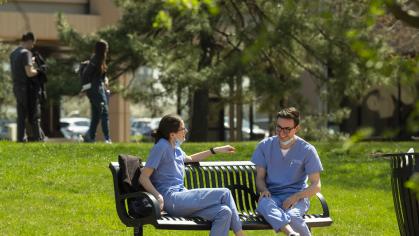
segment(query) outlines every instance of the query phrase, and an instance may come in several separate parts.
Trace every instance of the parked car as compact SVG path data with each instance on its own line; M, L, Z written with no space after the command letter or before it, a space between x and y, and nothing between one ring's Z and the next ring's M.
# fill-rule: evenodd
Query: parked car
M261 128L258 125L254 124L253 125L253 135L251 138L250 131L250 123L248 120L244 119L243 118L242 125L242 130L243 140L260 140L268 136L269 135L269 131ZM224 126L226 135L225 136L228 141L229 138L229 130L230 126L229 125L229 121L228 117L224 117ZM236 119L235 122L236 124Z
M143 138L152 140L151 139L151 135L153 131L157 129L161 118L136 118L131 120L131 135L134 136L141 135Z
M144 135L149 133L152 131L150 123L151 123L151 118L136 118L131 121L131 135Z
M66 117L60 119L60 130L66 139L82 140L82 135L83 135L88 131L90 123L90 119L89 118L81 117Z
M13 122L9 121L11 120L1 119L0 120L0 140L8 140L10 139L9 134L9 130L8 125Z

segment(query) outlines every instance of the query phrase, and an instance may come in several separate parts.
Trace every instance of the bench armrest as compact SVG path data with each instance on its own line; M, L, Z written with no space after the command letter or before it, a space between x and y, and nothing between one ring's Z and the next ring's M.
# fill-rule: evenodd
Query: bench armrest
M329 208L327 203L323 195L319 192L317 193L316 194L317 198L319 199L322 206L323 212L322 216L324 217L328 217L330 216L329 212Z
M140 198L144 198L148 200L148 201L152 206L152 215L155 219L160 218L161 215L159 202L158 201L152 194L144 191L139 191L137 192L124 194L120 195L120 200L122 200L140 197Z

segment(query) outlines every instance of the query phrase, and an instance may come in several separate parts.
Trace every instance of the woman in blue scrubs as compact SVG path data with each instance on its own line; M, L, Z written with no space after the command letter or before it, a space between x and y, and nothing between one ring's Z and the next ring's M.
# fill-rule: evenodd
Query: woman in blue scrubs
M147 191L154 195L159 202L161 210L164 210L173 216L181 217L190 216L198 216L206 220L212 221L212 225L210 233L211 236L227 236L229 232L229 228L233 230L236 236L240 236L244 235L236 206L229 189L225 188L205 188L188 190L184 186L183 180L184 176L184 163L189 162L198 162L217 153L235 153L235 148L229 145L217 147L188 156L183 151L180 146L185 140L187 130L182 119L176 115L166 115L161 120L155 136L155 144L151 150L146 163L145 167L142 171L140 178L140 182Z

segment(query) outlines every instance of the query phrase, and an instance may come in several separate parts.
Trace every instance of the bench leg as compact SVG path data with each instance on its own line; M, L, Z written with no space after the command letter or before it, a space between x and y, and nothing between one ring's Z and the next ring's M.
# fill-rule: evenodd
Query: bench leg
M138 227L134 227L134 236L143 236L143 226L141 225Z

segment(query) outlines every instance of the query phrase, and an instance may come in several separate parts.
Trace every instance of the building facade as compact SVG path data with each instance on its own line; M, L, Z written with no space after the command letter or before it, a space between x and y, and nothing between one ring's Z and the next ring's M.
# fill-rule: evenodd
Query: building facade
M6 3L0 6L0 41L17 44L24 32L31 31L36 35L37 41L36 48L45 57L63 57L71 50L61 43L58 38L58 34L56 29L57 13L61 12L72 27L81 34L88 34L93 33L103 27L111 25L117 22L121 15L120 11L114 4L112 0L8 0ZM110 103L110 130L113 141L120 142L129 141L130 128L129 119L129 107L127 102L120 96L116 94L111 96ZM50 114L55 114L53 118L47 117L43 120L45 132L50 136L57 136L57 130L58 120L59 108L52 106L47 108ZM129 76L126 75L117 80L121 83L126 83Z

